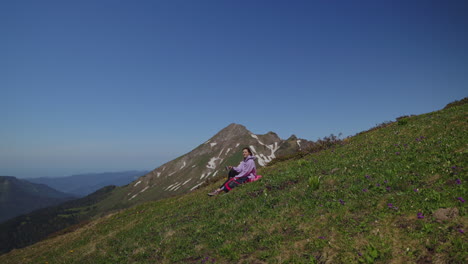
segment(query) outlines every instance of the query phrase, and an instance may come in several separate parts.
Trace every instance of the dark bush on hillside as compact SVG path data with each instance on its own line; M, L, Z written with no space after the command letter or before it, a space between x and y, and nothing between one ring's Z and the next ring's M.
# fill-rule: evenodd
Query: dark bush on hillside
M387 121L383 122L365 131L361 132L357 134L356 135L356 136L359 135L365 134L370 132L376 130L387 127L388 126L396 122L394 121Z
M412 117L413 116L415 115L404 115L406 116L401 116L397 118L396 118L398 125L406 125L408 122L408 118Z
M463 98L463 99L452 102L446 105L444 109L447 109L453 107L462 105L468 103L468 97L467 97Z
M311 153L313 153L328 149L336 146L339 145L343 144L343 141L338 137L340 136L334 136L336 135L332 134L329 136L312 143L306 148L306 152Z

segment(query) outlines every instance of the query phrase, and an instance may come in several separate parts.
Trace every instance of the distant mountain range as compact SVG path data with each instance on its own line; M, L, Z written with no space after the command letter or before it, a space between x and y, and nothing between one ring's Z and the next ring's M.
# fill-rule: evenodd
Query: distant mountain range
M46 177L36 178L31 178L23 179L32 183L44 184L62 192L71 194L78 197L83 197L92 193L106 186L112 185L121 186L128 184L139 177L149 172L147 171L126 171L122 172L117 172L97 173L73 175L72 176L55 178Z
M49 187L49 186L42 184L37 184L15 178L16 177L4 176L0 176L0 222L2 222L19 215L28 213L37 209L55 205L76 198L72 195L61 192Z

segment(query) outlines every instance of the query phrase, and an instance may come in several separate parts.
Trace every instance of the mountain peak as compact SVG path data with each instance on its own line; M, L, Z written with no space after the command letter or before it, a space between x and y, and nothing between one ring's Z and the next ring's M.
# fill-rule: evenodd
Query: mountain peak
M244 130L248 131L245 126L244 126L240 124L232 123L230 124L222 130L220 131L227 130Z
M231 123L231 124L224 128L216 134L213 138L222 139L226 140L227 139L241 135L252 134L245 126L239 124L233 123Z

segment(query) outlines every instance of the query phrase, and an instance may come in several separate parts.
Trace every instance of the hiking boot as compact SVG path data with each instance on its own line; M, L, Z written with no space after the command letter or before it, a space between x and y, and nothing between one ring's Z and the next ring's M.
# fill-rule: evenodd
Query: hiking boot
M208 196L214 196L218 194L219 194L220 191L216 190L213 191L209 193L208 192Z

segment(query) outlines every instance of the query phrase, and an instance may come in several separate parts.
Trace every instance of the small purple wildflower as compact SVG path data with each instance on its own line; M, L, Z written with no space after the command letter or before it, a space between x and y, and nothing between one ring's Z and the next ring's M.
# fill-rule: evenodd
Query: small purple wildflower
M389 191L391 190L391 187L387 186L389 187L386 187L386 190Z
M461 184L461 179L457 179L456 182L456 184L459 184L457 185Z
M457 199L463 203L465 203L465 200L461 197L457 197Z
M388 208L393 208L393 204L391 203L386 204L388 205Z
M457 166L452 166L451 169L453 170L457 169Z
M360 252L358 252L358 256L362 257L362 253Z
M339 202L343 205L346 203L344 201L340 199Z
M378 183L375 185L378 187L382 186Z
M400 152L397 152L394 154L399 155L400 155Z
M424 215L420 212L417 213L417 218L419 219L423 219L424 217Z
M464 234L464 230L460 228L460 229L457 230L462 234Z
M385 179L384 183L388 183L387 179L386 181Z
M326 237L322 236L317 237L320 239L326 239Z
M368 192L368 189L364 189L361 191L365 192Z
M419 192L419 189L414 189L414 192Z
M366 178L369 179L370 179L370 176L369 175L365 175Z

